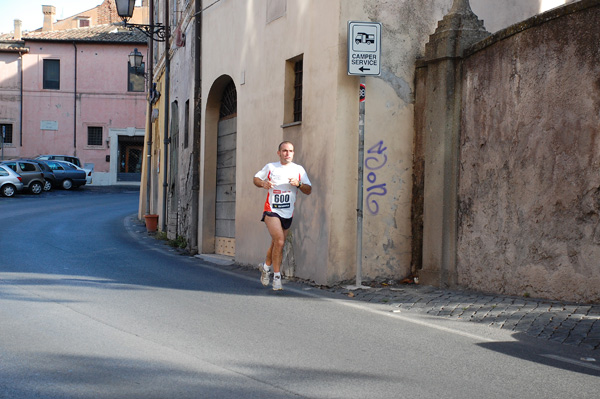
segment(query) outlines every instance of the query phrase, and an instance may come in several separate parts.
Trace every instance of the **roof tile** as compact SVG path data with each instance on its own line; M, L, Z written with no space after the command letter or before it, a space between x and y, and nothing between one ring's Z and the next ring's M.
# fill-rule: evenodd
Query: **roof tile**
M22 41L43 41L96 42L119 43L135 43L146 44L148 40L147 36L142 32L136 29L130 30L124 27L122 23L112 23L114 24L99 25L91 27L84 27L64 30L48 31L37 31L24 33L22 36ZM5 38L0 37L0 43L6 42Z

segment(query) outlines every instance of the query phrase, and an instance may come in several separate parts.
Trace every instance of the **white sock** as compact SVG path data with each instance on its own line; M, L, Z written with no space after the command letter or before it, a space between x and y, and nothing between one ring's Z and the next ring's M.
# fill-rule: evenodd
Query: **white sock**
M271 271L271 267L270 265L266 265L266 263L263 263L263 269L266 271Z
M274 274L274 278L281 278L281 273L279 272L275 273Z

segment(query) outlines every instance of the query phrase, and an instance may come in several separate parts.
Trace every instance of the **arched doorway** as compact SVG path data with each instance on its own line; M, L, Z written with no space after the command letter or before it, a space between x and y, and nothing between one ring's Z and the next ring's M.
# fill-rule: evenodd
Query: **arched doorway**
M221 100L217 133L217 154L216 177L215 222L215 253L231 256L235 256L235 218L236 196L236 158L237 136L237 94L234 82L230 81L224 89Z

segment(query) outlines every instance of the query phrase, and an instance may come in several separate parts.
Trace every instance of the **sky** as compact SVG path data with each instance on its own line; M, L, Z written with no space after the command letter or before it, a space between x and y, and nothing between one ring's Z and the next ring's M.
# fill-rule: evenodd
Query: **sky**
M60 20L95 7L102 4L103 0L0 0L0 33L8 33L14 31L14 20L19 18L22 22L22 31L31 31L42 27L43 23L42 5L53 5L56 9L56 20Z

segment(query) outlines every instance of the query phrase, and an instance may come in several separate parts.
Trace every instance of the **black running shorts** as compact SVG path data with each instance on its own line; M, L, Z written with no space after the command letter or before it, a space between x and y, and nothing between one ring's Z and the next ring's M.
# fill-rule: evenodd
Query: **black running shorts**
M288 230L291 226L293 218L288 218L290 219L283 218L279 215L273 212L271 212L265 211L261 220L262 221L264 222L265 216L275 217L279 218L282 226L283 230Z

